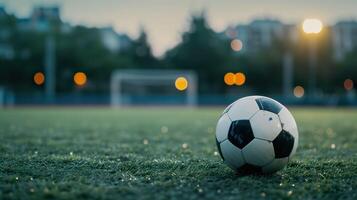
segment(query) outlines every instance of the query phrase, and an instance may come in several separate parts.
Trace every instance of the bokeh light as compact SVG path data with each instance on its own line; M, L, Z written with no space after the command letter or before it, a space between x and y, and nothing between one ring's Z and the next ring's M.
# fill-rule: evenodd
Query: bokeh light
M182 91L186 90L188 86L188 82L186 78L184 77L178 77L175 81L175 86L177 90Z
M244 84L246 80L246 77L244 73L240 72L239 72L235 74L231 72L229 72L225 74L224 79L225 84L230 86L235 85L236 85L240 86Z
M34 82L36 85L40 85L44 84L45 80L45 76L44 73L40 72L38 72L34 74L33 78Z
M354 84L352 80L350 79L346 79L344 82L344 88L347 90L352 90L354 86Z
M299 98L303 97L305 92L303 87L301 86L296 86L293 91L295 97Z
M231 46L232 50L236 51L240 51L243 47L243 45L242 41L238 39L235 39L231 41Z
M81 72L76 72L78 73L75 73L73 78L74 82L77 86L83 86L85 85L87 81L87 77L85 73Z
M240 73L236 73L235 76L235 84L239 86L243 85L245 83L246 79L246 77L243 73L239 72Z
M234 85L235 83L235 74L230 72L228 73L226 73L224 77L224 80L225 84L230 85Z
M302 27L304 32L310 34L312 33L315 34L319 33L322 29L323 25L321 21L317 19L305 19L303 22L303 23Z

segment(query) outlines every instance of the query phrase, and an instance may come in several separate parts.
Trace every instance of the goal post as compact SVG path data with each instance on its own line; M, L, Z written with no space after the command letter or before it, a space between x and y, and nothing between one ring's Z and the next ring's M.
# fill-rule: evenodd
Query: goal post
M0 108L3 108L5 105L5 89L4 88L0 86Z
M196 106L197 102L197 78L196 73L192 71L180 70L149 70L147 69L143 70L139 69L137 70L117 70L112 73L110 87L110 91L111 95L110 102L112 107L120 107L124 105L123 96L123 87L124 83L134 83L137 85L144 87L149 85L153 85L172 86L172 90L176 90L175 85L175 80L179 77L183 77L187 80L188 84L186 89L181 93L185 93L185 104L190 107Z

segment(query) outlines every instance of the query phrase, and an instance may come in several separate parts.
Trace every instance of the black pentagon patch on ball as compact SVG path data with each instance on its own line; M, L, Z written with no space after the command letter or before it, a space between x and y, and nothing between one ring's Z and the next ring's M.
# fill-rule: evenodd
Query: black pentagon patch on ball
M294 138L291 134L284 130L282 130L277 137L273 140L273 145L276 159L277 158L281 158L288 157L292 151L294 144Z
M258 98L257 97L256 101L260 110L265 110L273 113L278 114L282 108L282 106L276 102L268 98L262 97Z
M222 154L221 147L219 142L216 137L216 143L218 150L219 153L222 159L224 160L224 158Z
M237 169L237 172L240 174L251 174L262 173L262 169L261 167L249 164L244 164L243 166Z
M228 139L232 144L241 149L254 139L254 135L249 120L236 120L238 121L233 121L231 124L228 135Z

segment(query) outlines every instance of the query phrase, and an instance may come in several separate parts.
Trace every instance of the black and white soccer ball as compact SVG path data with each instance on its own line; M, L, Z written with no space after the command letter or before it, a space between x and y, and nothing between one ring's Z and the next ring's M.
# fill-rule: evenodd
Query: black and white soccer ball
M298 130L294 118L287 108L278 102L270 98L261 96L250 96L239 99L225 109L218 122L216 129L216 141L219 152L225 163L231 168L239 173L273 173L283 168L295 153L298 145Z

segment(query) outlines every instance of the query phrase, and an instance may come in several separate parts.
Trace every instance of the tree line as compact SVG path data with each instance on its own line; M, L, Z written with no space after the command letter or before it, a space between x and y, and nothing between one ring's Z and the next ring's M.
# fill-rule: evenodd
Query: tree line
M282 83L282 57L288 50L294 57L294 85L308 86L308 67L307 42L302 42L292 46L287 38L276 38L273 46L267 49L261 49L253 54L235 53L231 48L231 38L223 37L209 26L205 15L192 16L190 25L188 30L182 34L180 42L174 47L166 52L162 58L158 58L153 55L145 30L142 29L138 38L128 38L128 45L118 51L112 51L105 47L102 42L99 28L91 28L83 26L77 26L71 27L71 31L65 32L60 30L62 22L54 23L50 32L24 31L16 27L18 19L13 15L0 18L0 28L8 30L7 37L0 37L0 43L8 43L13 47L15 54L13 59L0 58L0 84L14 91L25 92L42 91L44 86L35 86L32 81L35 73L39 71L44 71L44 48L47 35L51 34L55 39L57 92L62 93L71 92L77 89L72 80L74 72L81 71L88 75L88 84L81 89L85 92L108 93L111 73L117 69L139 68L154 69L184 69L197 71L199 79L199 90L201 94L214 93L225 93L233 91L251 91L263 94L281 93ZM337 62L332 59L332 48L330 38L330 32L327 28L319 39L318 45L317 86L322 93L344 93L343 82L346 78L357 80L357 51L348 54L344 60ZM243 72L248 79L243 86L228 86L224 84L223 78L226 72Z

